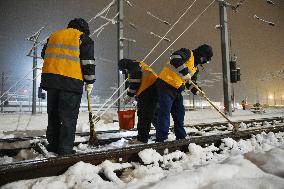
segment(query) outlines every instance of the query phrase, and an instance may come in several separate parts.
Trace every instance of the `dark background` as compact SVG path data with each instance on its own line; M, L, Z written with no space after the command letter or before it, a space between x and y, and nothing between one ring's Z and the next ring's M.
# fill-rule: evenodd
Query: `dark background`
M239 101L246 97L252 104L258 99L263 103L274 103L274 100L268 99L268 95L274 95L279 105L282 97L284 103L284 63L284 0L274 0L275 5L268 5L265 0L246 0L239 8L238 13L228 9L229 21L229 27L232 53L238 57L238 65L241 69L241 81L234 85L236 100ZM45 27L40 38L42 40L49 36L52 32L66 27L69 21L76 17L82 17L88 21L112 1L109 0L0 0L0 71L5 73L7 81L5 87L6 89L32 70L32 58L26 56L33 44L25 39L30 36L43 26ZM169 30L169 26L146 14L147 11L173 24L194 0L130 0L134 7L124 6L125 24L124 37L136 40L136 43L124 43L124 56L135 59L143 59L160 39L149 34L153 32L162 36ZM214 55L211 64L206 66L199 79L204 86L202 87L210 99L217 101L223 101L222 76L218 73L222 72L220 31L214 27L219 24L219 8L216 0L211 7L189 29L153 66L154 70L159 73L170 54L171 50L183 47L193 49L202 44L207 43L213 45ZM97 68L96 73L97 80L95 84L95 91L107 91L112 87L116 87L117 77L117 29L115 25L109 24L99 36L93 35L92 37L95 42L95 52ZM172 42L163 41L147 59L146 63L151 64L185 29L212 0L197 0L195 4L186 15L167 36ZM91 32L106 22L99 18L90 23ZM31 83L32 73L24 82L28 85L22 89L31 90ZM115 4L110 10L107 17L112 18L116 13L117 9ZM254 15L274 23L274 27L254 18ZM129 26L129 21L137 26L136 30ZM230 3L236 4L240 1L231 0ZM42 66L41 60L38 67Z

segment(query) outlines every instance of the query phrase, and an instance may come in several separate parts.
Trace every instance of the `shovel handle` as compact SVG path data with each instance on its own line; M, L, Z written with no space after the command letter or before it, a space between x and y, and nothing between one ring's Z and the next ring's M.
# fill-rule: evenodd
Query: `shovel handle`
M91 105L89 91L87 91L87 97L88 105L89 117L90 129L90 133L89 144L94 145L98 143L98 141L96 133L94 126L95 125L92 118L93 118Z
M90 100L90 94L88 90L87 92L87 97L88 107L88 111L91 112L92 112L92 110Z
M222 112L216 107L210 99L208 99L204 92L193 82L190 80L189 83L193 85L199 92L204 94L203 97L212 105L210 106L214 106L212 107L216 109L214 110L217 110L228 122L234 126L235 124Z

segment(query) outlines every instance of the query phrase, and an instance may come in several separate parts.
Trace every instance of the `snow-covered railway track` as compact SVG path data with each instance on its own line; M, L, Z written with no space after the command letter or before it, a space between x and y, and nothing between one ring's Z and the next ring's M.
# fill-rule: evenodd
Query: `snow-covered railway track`
M284 132L284 124L282 119L277 124L274 120L274 124L269 126L264 127L252 128L241 130L235 132L229 131L225 133L215 135L203 136L193 136L188 139L172 141L161 143L157 143L138 145L131 146L123 148L109 150L105 150L66 156L48 158L37 160L31 160L8 164L0 165L0 185L2 185L16 180L36 178L40 177L58 175L66 171L68 167L69 167L80 161L97 165L101 163L106 160L111 160L117 162L128 162L132 161L139 162L140 160L138 154L142 150L151 148L157 151L162 154L167 149L168 152L172 152L178 150L185 152L188 150L188 144L193 143L200 145L212 144L213 142L217 147L219 143L220 145L222 139L227 138L232 138L236 140L242 139L246 139L250 138L252 134L258 134L262 132Z
M37 151L41 152L37 144L45 140L46 136L36 136L34 137L20 137L14 138L0 139L0 156L14 156L18 154L22 149L28 149L33 148ZM137 132L136 128L131 130L117 130L97 131L98 141L98 146L106 145L118 141L122 138L127 139L131 139L136 138ZM230 129L227 122L214 122L212 123L205 123L193 125L185 125L185 127L191 129L186 133L190 136L201 136L205 133L209 133L205 135L209 135L211 131L230 131ZM260 127L267 125L273 125L279 122L284 122L284 117L271 117L273 118L252 119L248 120L244 120L238 121L244 124L248 128ZM87 137L75 142L75 146L82 143L84 144L88 143L89 132L82 133L76 133L76 136L81 137ZM154 134L150 134L150 136L154 136ZM173 131L173 128L170 129Z
M243 123L250 126L251 127L258 125L262 125L262 126L268 123L270 124L274 124L274 122L284 122L284 117L274 117L270 118L254 119L244 120L240 120L237 122L242 123ZM205 123L190 125L188 124L183 127L190 128L195 128L201 131L205 128L210 127L214 128L212 129L217 129L224 126L226 126L229 124L226 122L214 122L210 123ZM19 137L0 139L0 143L7 142L5 143L10 143L23 141L34 140L45 139L46 137L45 135L41 135L39 136L29 136ZM96 131L97 135L111 134L122 133L132 131L134 132L138 130L135 127L134 129L128 130L112 130L100 131ZM82 132L80 133L76 133L76 136L85 137L85 136L89 136L89 132ZM173 126L169 129L173 130ZM102 143L106 144L103 142L102 142Z

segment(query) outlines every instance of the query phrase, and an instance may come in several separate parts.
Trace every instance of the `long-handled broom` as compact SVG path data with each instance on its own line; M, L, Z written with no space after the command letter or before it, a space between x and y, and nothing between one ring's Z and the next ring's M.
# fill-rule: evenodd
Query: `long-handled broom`
M87 90L87 96L88 106L89 116L90 130L90 134L89 143L90 145L94 145L98 144L98 140L95 129L93 119L91 104L90 99L90 91Z
M239 126L240 127L239 123L235 123L231 121L228 117L215 106L212 102L205 94L194 82L190 81L189 83L193 85L199 92L203 94L202 96L211 104L213 108L219 112L229 123L233 125L235 131L238 130Z

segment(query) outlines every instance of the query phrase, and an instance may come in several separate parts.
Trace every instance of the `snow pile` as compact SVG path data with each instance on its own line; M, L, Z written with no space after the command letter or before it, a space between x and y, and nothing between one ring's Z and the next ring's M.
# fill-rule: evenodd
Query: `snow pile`
M156 165L159 165L159 162L162 161L162 156L157 152L155 151L157 150L150 149L146 149L138 153L139 157L140 157L144 164L152 164L152 163Z
M219 148L215 147L214 144L211 145L207 147L203 148L200 146L193 143L191 145L190 143L188 149L189 147L190 160L192 165L200 165L207 164L211 162L217 162L222 160L225 158L224 155L216 153L219 151Z
M202 188L211 189L226 189L228 188L233 189L248 188L246 189L267 188L283 188L284 180L280 178L263 172L256 166L249 161L244 159L241 155L236 157L227 159L227 160L220 164L211 164L190 170L184 171L161 180L160 182L156 183L152 186L146 188L153 189L171 189L175 188L182 189L204 189Z
M109 189L117 188L134 189L146 188L153 189L170 189L174 188L185 189L191 188L192 189L239 189L241 188L254 189L264 188L283 189L284 183L284 162L283 158L284 152L284 133L262 133L246 140L235 141L229 138L225 139L219 148L213 145L202 148L201 146L194 144L190 144L188 154L179 151L168 153L166 150L162 156L152 149L147 149L140 152L139 156L145 164L133 163L114 163L106 161L97 166L86 163L80 162L69 168L64 174L57 177L49 177L11 183L3 186L3 189L12 188L86 188ZM115 174L115 170L121 170L125 170L120 178ZM98 174L104 174L108 181L102 179Z
M250 160L253 163L266 172L271 173L280 177L284 178L284 158L283 160L284 154L284 150L279 148L272 148L272 149L266 152L267 153L260 152L258 153L254 152L250 152L246 154L245 153L245 158ZM276 167L274 166L277 165Z
M1 131L0 132L0 138L2 139L6 139L13 138L16 137L12 134L7 135L3 133L5 132Z

